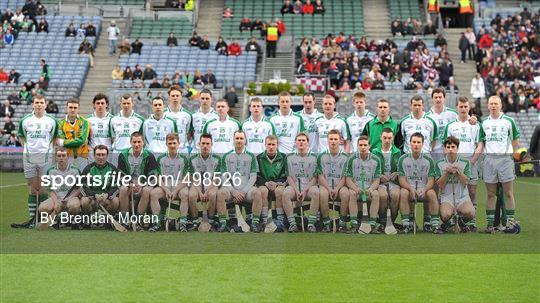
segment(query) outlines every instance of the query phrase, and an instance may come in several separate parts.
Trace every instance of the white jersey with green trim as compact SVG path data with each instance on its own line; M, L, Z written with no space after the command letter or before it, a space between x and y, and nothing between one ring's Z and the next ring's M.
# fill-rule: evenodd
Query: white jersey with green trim
M302 117L304 125L305 131L309 138L310 150L316 151L318 148L318 138L317 129L315 125L315 120L324 115L315 108L312 113L308 114L303 110L295 112Z
M106 146L110 150L112 146L112 132L110 126L110 121L113 115L108 112L100 119L95 112L88 116L87 119L90 125L89 145L91 149L98 145L102 145Z
M184 153L188 153L189 142L188 141L188 134L193 131L192 120L192 114L184 108L181 108L180 111L174 112L168 107L165 111L165 117L173 119L176 123L178 136L180 141L180 152Z
M142 131L142 127L144 120L142 116L138 114L133 111L129 117L122 116L122 112L112 117L110 121L111 129L112 136L114 139L112 147L114 151L121 151L127 148L130 148L130 140L131 134L138 131Z
M182 181L184 176L190 171L190 163L186 156L178 151L172 158L169 153L170 152L165 153L158 157L157 161L159 168L159 173L162 178L162 185L170 187L179 185Z
M382 171L381 164L381 160L370 152L364 160L358 152L351 155L348 160L346 166L346 176L352 178L353 182L358 185L361 189L365 189L369 188L374 181L380 177Z
M480 138L480 124L471 125L468 120L463 122L458 120L449 123L445 128L443 134L442 141L444 142L448 137L453 136L460 140L459 146L458 153L462 156L466 157L470 159L473 155L479 142Z
M329 119L324 115L315 120L315 125L317 130L318 138L318 152L325 152L328 148L328 132L333 129L337 129L341 134L343 140L350 140L350 132L346 120L337 113L333 113L335 114Z
M485 155L499 155L512 154L513 152L512 141L520 138L520 132L513 118L501 113L498 118L493 118L489 116L481 123L481 141L485 142L484 151Z
M256 175L259 171L257 159L252 153L248 152L245 147L241 153L237 153L234 149L226 153L222 158L222 165L221 170L223 173L228 172L232 177L235 173L239 173L240 182L238 186L234 185L231 181L231 186L236 189L247 193L250 188L254 185L249 183L252 177L256 178ZM252 179L253 182L257 179Z
M357 152L357 140L361 135L366 125L372 120L376 117L376 116L368 111L365 112L363 116L359 116L357 112L355 111L346 118L347 125L350 132L351 140L351 153Z
M310 152L306 154L302 155L296 152L286 157L287 165L287 175L293 177L297 183L294 185L298 187L298 180L300 180L300 190L304 190L312 178L318 175L317 159L316 155Z
M440 160L436 163L436 169L437 178L440 178L445 170L450 166L455 166L461 171L470 179L471 175L471 171L470 162L463 158L458 156L458 157L452 164L446 156L444 159ZM441 193L443 195L451 196L455 194L456 199L469 196L467 185L463 185L459 180L459 178L455 175L449 175L447 182Z
M218 119L217 113L214 109L210 109L208 113L203 112L199 109L192 114L192 119L193 135L194 139L192 141L192 153L197 153L199 150L199 145L200 137L203 133L204 125L209 121L214 119Z
M426 153L422 152L418 158L414 158L412 153L403 154L398 161L398 172L399 176L405 176L409 185L414 188L418 181L418 188L422 188L426 186L429 177L436 178L436 167L434 162L430 155Z
M256 155L260 154L265 151L265 138L269 135L275 135L275 130L273 125L266 119L262 119L259 121L254 121L251 116L244 122L243 121L241 128L245 133L247 141L247 146L246 144L247 151Z
M61 180L67 180L66 176L71 176L75 177L80 175L80 170L70 164L68 164L67 168L64 170L59 169L58 165L55 164L47 170L46 174L52 177L57 176L61 177ZM72 187L67 185L67 182L61 182L61 185L56 189L51 189L51 191L55 192L59 200L63 200L65 198Z
M319 154L318 159L317 166L319 170L319 173L323 175L326 179L329 187L332 187L332 182L333 180L334 189L345 175L346 166L349 156L345 153L340 150L337 154L333 155L329 152L326 152Z
M222 155L234 149L234 133L241 128L240 123L236 119L232 118L227 115L224 121L221 121L220 118L208 121L204 127L203 133L207 133L211 135L213 143L212 148L212 152Z
M197 172L201 174L201 175L207 172L211 175L215 172L220 172L221 168L221 159L218 155L214 154L209 154L207 158L203 158L203 156L199 153L191 154L189 159L191 172L193 173Z
M438 132L436 122L425 114L419 119L414 118L411 113L405 117L404 117L400 123L402 136L404 140L404 152L410 152L410 139L412 135L417 132L421 132L424 137L423 151L429 153L431 152L431 142L436 141Z
M301 116L291 110L288 115L282 115L279 111L269 118L274 127L279 140L278 143L278 151L287 154L294 152L294 145L297 134L305 130L303 120Z
M43 164L50 162L53 156L53 141L57 134L57 121L52 116L45 114L39 119L33 112L23 117L19 123L18 133L18 137L24 139L23 157L26 163Z
M167 152L166 137L168 134L177 132L177 126L175 120L168 117L163 117L159 120L156 120L153 114L143 122L143 132L145 144L148 150L156 156Z
M437 138L435 145L433 149L433 153L440 153L440 154L444 153L444 149L442 145L443 137L443 131L445 126L449 123L458 119L457 111L451 108L444 106L442 113L436 113L433 107L425 114L432 119L436 123L438 131Z

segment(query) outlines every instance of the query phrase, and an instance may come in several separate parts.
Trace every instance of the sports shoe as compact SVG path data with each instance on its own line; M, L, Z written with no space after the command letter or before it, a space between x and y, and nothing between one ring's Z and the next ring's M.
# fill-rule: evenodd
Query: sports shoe
M259 233L260 231L258 224L252 224L251 227L251 232L255 233Z
M188 231L185 224L184 223L180 223L178 224L178 228L177 230L181 232L188 232Z
M494 234L498 231L494 228L496 227L490 226L488 226L484 231L484 233L489 234Z
M13 223L11 224L11 228L30 228L34 220L33 218L32 218L27 221L22 223Z
M144 231L143 227L140 225L136 223L133 223L135 227L135 231L138 232Z
M428 233L433 231L432 226L430 222L424 222L423 226L423 230L424 232L428 232Z
M340 233L348 233L348 230L346 226L339 226L338 231Z
M293 224L289 226L288 231L288 232L293 233L298 232L299 230L297 225L295 224Z
M322 229L322 232L327 233L331 232L332 228L331 230L330 225L324 225Z
M373 225L370 233L371 234L381 234L381 232L379 228L380 227L374 226Z
M82 230L82 226L80 224L76 223L72 223L71 226L71 230Z
M225 224L221 225L218 227L216 231L221 233L222 232L226 232L228 231L227 226L228 225Z
M283 223L284 222L279 221L275 221L276 227L277 227L275 232L285 232L285 227Z
M476 233L478 230L477 226L473 225L469 226L468 227L468 231L474 233Z
M161 224L157 223L155 223L155 224L151 226L148 230L148 231L152 232L156 232L161 230Z
M192 223L189 229L187 230L190 231L197 231L199 226L199 222L197 221L192 221Z
M441 227L437 226L436 225L433 229L432 227L432 232L435 234L443 234L445 233Z
M308 232L312 233L316 233L317 231L315 225L312 224L308 224L307 229Z
M505 233L512 234L519 234L521 230L521 228L519 222L515 221L509 221L507 224L506 228L502 231Z

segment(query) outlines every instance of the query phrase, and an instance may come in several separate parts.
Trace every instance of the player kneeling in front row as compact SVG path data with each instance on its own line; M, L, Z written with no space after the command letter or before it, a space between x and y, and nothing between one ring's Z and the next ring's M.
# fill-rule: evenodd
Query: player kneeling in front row
M62 146L56 149L55 155L56 165L51 166L45 174L53 178L57 176L61 177L62 184L55 188L51 188L50 197L39 205L38 228L39 230L45 229L53 222L54 218L62 212L67 210L69 215L76 215L80 214L80 201L78 197L81 191L75 186L72 187L67 185L67 176L77 177L80 173L78 169L69 164L68 155L68 150ZM78 227L78 225L72 225L72 229Z
M243 131L238 130L234 132L234 150L226 153L222 159L222 182L220 190L218 192L218 203L233 203L236 205L241 205L244 203L252 203L252 219L251 230L258 233L260 229L259 225L262 206L260 190L255 185L258 171L257 158L246 150L246 136ZM222 231L221 226L219 231Z
M329 151L322 153L318 156L318 167L320 171L318 178L320 194L320 208L323 219L323 231L330 232L329 205L329 201L331 198L333 210L335 210L336 202L340 201L340 214L339 227L340 231L345 232L346 228L345 218L347 214L349 206L349 190L345 185L346 181L345 174L345 170L348 159L348 155L340 150L340 143L342 139L341 133L337 129L333 129L328 132L327 139ZM335 232L335 227L333 227Z
M400 202L400 209L402 218L403 232L407 233L416 228L416 202L422 202L428 204L431 225L434 233L439 234L443 232L439 225L439 207L436 193L433 188L436 174L435 164L429 154L422 152L422 148L424 143L424 136L420 133L415 133L410 136L410 146L411 152L401 156L398 162L399 182L401 187ZM410 203L413 203L413 222L411 222L410 207Z
M454 217L454 213L461 214L464 218L465 223L475 218L475 210L470 198L467 187L471 174L469 161L458 156L459 140L453 136L449 136L443 144L446 156L444 159L437 162L437 173L439 177L436 184L441 191L440 200L441 198L440 212L442 220L448 228L452 228L455 224L459 224L458 218ZM464 226L464 232L469 230Z
M113 175L116 175L117 180L121 177L117 169L112 164L107 161L109 157L109 149L104 145L98 145L94 147L93 152L94 162L86 166L81 174L87 179L83 181L81 203L82 213L89 214L97 210L101 204L111 215L118 213L119 201L117 197L117 187L113 181ZM108 182L105 184L102 182Z
M381 165L380 159L370 152L369 138L362 134L357 141L357 148L358 152L350 156L346 169L347 185L350 194L349 207L352 228L355 233L358 229L358 214L359 206L364 207L363 203L370 202L369 213L369 224L371 227L371 233L380 233L379 226L377 222L379 207L379 195L378 188L380 183Z
M302 207L303 201L310 200L310 215L308 218L308 232L316 232L315 224L317 220L317 213L319 209L319 190L316 185L318 172L317 165L317 157L309 151L309 137L304 133L300 133L295 137L296 153L292 154L287 157L287 173L286 171L288 186L284 189L283 200L283 206L289 222L289 232L298 232L298 227L294 215L294 207ZM301 219L303 229L303 216Z
M163 154L157 159L159 179L159 185L151 190L150 195L150 207L153 214L159 217L159 222L151 226L148 230L154 232L160 230L163 219L163 213L161 212L160 199L166 199L168 207L164 209L167 213L167 219L165 224L169 224L168 218L170 203L177 198L180 200L180 216L178 220L179 225L178 230L182 232L187 232L186 228L188 208L188 187L183 181L185 175L189 173L189 163L187 158L179 152L180 141L177 134L171 133L166 136L167 153Z
M148 207L150 198L150 193L154 187L147 185L149 177L157 174L158 166L155 158L148 150L144 149L143 135L139 132L135 132L131 135L130 142L131 148L125 150L120 153L118 160L118 169L124 174L131 176L131 180L129 185L120 187L119 196L119 207L124 216L129 217L134 231L142 231L141 220ZM140 198L136 207L134 199ZM133 220L133 215L136 215L137 220Z
M225 232L227 225L227 211L224 199L217 202L217 198L218 186L213 181L213 177L215 173L219 173L221 168L221 161L218 155L211 153L212 149L212 135L203 133L198 141L198 152L190 157L191 181L189 191L189 202L190 208L197 207L197 201L205 205L203 213L206 211L208 216L208 223L212 226L214 223L214 217L217 209L219 226L218 229ZM205 182L204 179L205 174L211 177L212 182Z

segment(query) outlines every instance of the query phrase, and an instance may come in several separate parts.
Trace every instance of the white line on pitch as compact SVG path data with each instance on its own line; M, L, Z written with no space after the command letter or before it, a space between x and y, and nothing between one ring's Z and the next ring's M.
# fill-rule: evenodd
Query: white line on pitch
M4 185L0 186L0 188L6 188L17 187L22 186L28 184L26 183L20 183L18 184Z

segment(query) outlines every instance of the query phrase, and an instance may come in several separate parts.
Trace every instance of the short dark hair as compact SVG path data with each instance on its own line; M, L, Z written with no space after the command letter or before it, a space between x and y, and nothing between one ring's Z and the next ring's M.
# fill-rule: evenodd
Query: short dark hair
M157 96L153 98L152 99L151 105L152 104L153 106L154 101L157 100L161 100L164 104L164 101L162 97L158 96Z
M141 132L137 131L135 132L133 132L130 137L130 141L131 140L136 137L143 137L143 134Z
M299 132L295 137L295 142L299 137L303 136L306 137L306 138L309 143L309 137L306 133L302 132Z
M455 144L458 148L460 143L459 139L454 136L449 136L444 142L443 144L445 147L450 144Z
M359 141L364 140L368 141L368 146L369 144L369 137L365 135L361 135L357 140L357 145Z
M78 104L80 104L78 99L72 98L71 98L67 100L66 104L71 104L69 103L74 104L80 105Z
M365 93L360 91L356 92L353 96L353 99L360 98L364 98L365 100L366 96Z
M179 142L179 138L178 134L174 133L168 133L166 137L166 141L175 140L178 142Z
M199 94L199 95L205 93L203 94L208 94L212 97L213 97L212 94L211 90L206 88L204 89L202 89Z
M109 104L109 100L107 96L108 95L106 95L102 93L99 93L95 95L92 101L92 102L94 105L97 100L105 99L105 101L107 105Z
M422 133L418 132L416 132L412 134L410 140L411 142L413 138L416 137L417 137L422 139L422 143L423 143L425 139Z
M461 103L470 103L469 99L465 96L461 96L458 98L458 102Z
M131 94L127 93L125 94L124 94L120 97L125 100L131 99L133 103L133 100Z
M410 105L411 103L412 105L413 101L422 101L423 104L424 102L424 100L422 96L418 95L414 95L410 100Z
M311 97L315 98L313 93L310 91L308 91L303 94L303 98L307 96L311 96Z
M174 91L179 91L182 95L182 88L181 90L180 86L176 85L174 85L170 87L168 91L168 95L170 96L171 92Z
M391 128L387 127L386 127L382 129L382 133L390 133L394 134L394 132Z
M377 104L382 103L388 103L389 105L389 101L386 99L382 98L377 100Z
M45 96L41 94L36 94L33 98L32 100L33 102L37 99L42 100L40 99L46 100Z
M212 135L207 133L203 133L202 135L201 133L200 140L202 140L204 138L210 139L212 142L213 138L212 140Z
M433 99L434 94L438 93L442 93L444 97L446 96L445 91L445 89L443 88L436 88L432 90L431 98L432 97Z
M95 155L97 150L106 150L107 152L107 154L109 154L109 150L107 146L103 145L98 145L94 147L93 151L94 157Z

